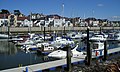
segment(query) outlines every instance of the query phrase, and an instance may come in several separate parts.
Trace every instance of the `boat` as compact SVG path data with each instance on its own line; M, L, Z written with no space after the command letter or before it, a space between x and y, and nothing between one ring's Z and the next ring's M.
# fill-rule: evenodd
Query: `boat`
M104 42L99 42L101 41L97 42L92 42L91 44L92 56L99 56L104 55Z
M35 45L39 48L38 49L37 51L41 53L49 53L57 49L57 48L48 43L39 43Z
M74 44L74 41L70 39L60 37L56 37L56 39L55 40L51 42L51 44L60 45L65 45L70 44Z
M45 35L45 40L50 40L51 38L52 37L48 34ZM43 39L44 39L44 35L38 35Z
M24 45L20 47L22 48L21 49L25 51L27 53L31 51L35 51L39 48L35 45Z
M11 38L7 39L11 42L16 43L19 41L23 41L23 38L18 36L11 36Z
M73 33L69 33L66 35L73 39L80 39L82 36L82 34L78 32L71 32Z
M114 36L114 40L116 41L120 41L120 33L115 33Z
M105 36L101 34L97 34L88 39L91 41L104 41L108 39L105 37L103 37Z
M16 46L17 45L28 45L32 44L33 45L34 44L43 42L43 39L40 37L36 35L33 36L32 34L29 39L28 37L24 42L17 42Z
M0 34L0 39L8 39L10 37L6 34Z
M58 50L54 51L49 54L48 53L48 57L61 58L66 58L67 54L67 51L61 50ZM85 57L86 55L83 54L85 53L81 51L77 51L78 45L79 44L77 44L74 49L71 50L71 56L77 58Z
M18 42L15 44L19 46L26 45L31 45L35 44L33 40L29 38L25 41L23 42Z
M34 43L38 43L41 42L39 43L43 42L43 38L38 36L36 36L32 38L32 39Z

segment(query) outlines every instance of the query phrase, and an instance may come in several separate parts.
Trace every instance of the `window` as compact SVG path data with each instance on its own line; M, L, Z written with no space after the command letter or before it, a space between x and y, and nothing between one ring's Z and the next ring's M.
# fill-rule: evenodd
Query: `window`
M0 22L3 23L3 21Z
M93 44L93 49L98 49L98 44Z
M55 23L58 23L58 21L55 21Z

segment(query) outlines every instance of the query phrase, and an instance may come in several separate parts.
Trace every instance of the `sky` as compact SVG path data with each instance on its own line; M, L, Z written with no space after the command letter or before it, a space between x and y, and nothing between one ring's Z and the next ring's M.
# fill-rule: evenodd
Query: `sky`
M32 12L33 13L42 13L46 15L55 14L56 14L67 17L78 17L85 18L89 17L102 18L120 18L120 0L0 0L0 9L6 9L10 11L11 12L13 12L13 10L20 10L22 14L28 15ZM64 4L64 8L63 6Z

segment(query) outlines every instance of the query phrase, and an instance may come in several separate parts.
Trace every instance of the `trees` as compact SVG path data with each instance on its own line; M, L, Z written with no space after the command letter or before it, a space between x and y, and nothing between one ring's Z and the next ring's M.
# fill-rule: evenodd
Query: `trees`
M9 14L11 13L7 10L3 9L2 8L0 14Z
M14 14L18 16L22 13L18 10L14 10Z

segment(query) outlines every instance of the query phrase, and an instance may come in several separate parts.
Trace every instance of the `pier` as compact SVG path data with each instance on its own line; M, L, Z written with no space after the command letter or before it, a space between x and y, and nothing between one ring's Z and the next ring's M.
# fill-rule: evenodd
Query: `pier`
M66 62L67 64L66 59L62 59L60 60L52 61L43 63L37 64L26 66L21 67L15 68L4 70L0 71L3 72L24 72L22 71L26 69L26 67L28 68L28 72L32 72L34 71L38 72L36 71L42 72L42 71L47 69L49 70L53 70L57 69L55 68L61 66L63 67L66 67L66 65L67 67ZM81 58L71 58L71 63L74 64L79 64L77 63L81 64L79 63L84 63L85 57L86 56L81 56ZM108 51L108 55L111 54L115 54L119 52L120 52L120 47L116 47L118 48L109 49ZM92 56L92 58L95 58L95 56Z

